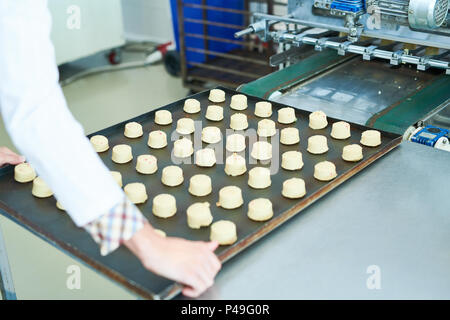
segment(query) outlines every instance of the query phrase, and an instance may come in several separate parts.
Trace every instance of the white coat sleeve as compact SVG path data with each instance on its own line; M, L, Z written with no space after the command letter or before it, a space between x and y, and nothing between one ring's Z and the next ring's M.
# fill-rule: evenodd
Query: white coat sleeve
M115 206L124 204L125 194L113 179L109 171L102 162L85 136L82 127L74 118L68 108L58 81L58 71L55 61L54 49L50 39L51 19L45 0L0 0L0 103L1 113L7 130L17 148L25 157L47 183L70 216L78 226L83 226L114 210Z

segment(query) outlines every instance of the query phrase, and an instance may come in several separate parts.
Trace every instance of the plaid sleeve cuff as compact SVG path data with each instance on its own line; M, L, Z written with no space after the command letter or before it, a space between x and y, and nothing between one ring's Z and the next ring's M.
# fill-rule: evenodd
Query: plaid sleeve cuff
M101 255L106 255L118 248L123 242L129 239L138 231L142 228L147 221L137 207L126 198L125 199L113 207L108 213L89 223L83 227L93 238L100 246Z

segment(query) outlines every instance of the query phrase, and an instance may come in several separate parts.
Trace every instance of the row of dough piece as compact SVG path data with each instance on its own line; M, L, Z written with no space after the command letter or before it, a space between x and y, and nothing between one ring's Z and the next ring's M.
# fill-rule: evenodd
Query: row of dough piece
M234 152L234 153L227 157L225 161L225 174L232 176L238 176L244 174L247 170L246 161L244 157ZM287 151L282 154L281 167L286 170L300 170L303 166L303 160L302 153L298 151ZM156 157L152 155L147 154L138 156L136 166L137 173L146 174L154 174L158 169L158 161ZM195 157L195 162L198 167L211 167L215 165L216 161L215 150L208 148L197 150ZM272 158L272 149L270 144L266 142L256 142L250 155L257 160L268 160ZM362 147L356 144L344 146L342 153L342 158L346 161L353 162L360 161L363 157ZM119 145L115 147L119 150L113 150L113 161L120 163L131 161L133 157L131 151L131 147L126 145ZM184 148L174 153L178 156L183 155L191 156L193 150L191 143L188 147ZM320 151L319 147L314 147ZM186 139L190 144L190 141ZM125 152L126 154L120 153Z
M349 122L339 121L332 124L331 138L342 140L348 139L351 135ZM282 129L280 135L280 143L288 145L297 144L300 140L298 128L291 127ZM276 135L276 126L275 122L269 119L263 119L258 122L257 134L261 137L270 137ZM167 145L167 136L162 130L149 132L148 145L152 148L158 149L163 148ZM381 144L381 135L379 131L375 130L365 130L361 136L360 143L366 146L375 147ZM221 141L221 132L218 127L210 126L202 129L202 141L213 144ZM248 128L247 115L238 113L231 116L230 127L235 130L244 130ZM195 130L194 121L189 118L178 119L176 131L181 134L192 134ZM125 125L125 136L132 138L143 136L143 130L141 125L136 122L130 122ZM109 149L107 137L99 135L91 137L91 142L97 152L103 152ZM324 125L327 126L326 115L320 111L316 111L310 115L310 127L319 128L324 128L317 124L318 120L311 120L312 119L325 119ZM311 118L315 114L317 115Z
M258 141L253 144L251 155L254 159L264 161L272 158L272 146L269 142L263 141ZM308 142L307 151L313 154L321 154L325 153L329 150L326 136L315 135L308 138ZM113 146L112 155L112 160L119 164L130 162L133 158L131 146L123 144ZM192 141L186 138L175 140L173 152L174 156L181 158L190 157L194 152ZM216 163L214 150L208 148L196 151L196 163L198 166L211 167ZM246 147L245 136L238 134L234 134L227 137L226 150L230 152L240 152L244 151ZM356 144L344 146L342 154L342 158L347 161L358 161L363 158L362 147ZM156 171L156 157L148 155L143 155L138 158L138 166L152 166L151 172L140 172L143 173L152 173ZM92 141L97 136L93 136L91 140L94 146L97 141ZM234 158L229 158L230 162Z
M31 166L26 163L15 166L15 179L20 182L28 182L34 179L37 180L33 184L33 194L43 197L51 196L52 192L48 188L42 179L36 179L36 174ZM267 168L257 167L249 171L249 185L255 188L264 188L270 186L270 173ZM235 153L227 158L225 167L225 171L228 175L235 176L241 175L247 171L245 158ZM183 182L183 173L181 168L176 166L169 166L163 169L162 178L162 183L169 186L177 186ZM315 165L314 176L317 180L328 181L337 176L336 169L333 163L325 161ZM282 154L282 167L288 170L298 170L303 167L302 154L297 151L289 151ZM140 155L138 159L136 167L137 171L144 174L154 174L157 170L157 158L151 155ZM362 159L362 148L357 145L344 146L343 155L344 159L349 157L352 161ZM255 146L254 150L260 149ZM213 154L213 150L209 149Z
M207 202L199 202L190 206L187 210L188 225L192 228L197 229L203 226L209 226L212 221L212 216ZM222 245L234 243L237 239L236 232L236 226L230 221L226 221L222 220L215 223L211 226L211 240L216 240ZM168 218L172 216L176 213L176 200L172 195L166 194L160 194L153 199L153 204L152 211L155 216L162 218ZM251 220L258 221L265 221L270 219L273 215L272 203L268 199L258 198L250 202L248 206L248 216ZM216 204L226 209L235 209L243 205L242 193L239 187L233 186L228 186L221 189L219 193L219 202ZM197 175L192 177L190 181L189 192L199 196L208 195L211 191L211 179L205 175ZM294 178L285 181L283 185L283 195L289 198L295 198L302 197L306 193L303 179ZM148 198L145 187L142 183L129 183L123 189L132 203L144 203ZM39 177L33 178L33 185L32 194L39 198L50 197L53 193L43 180ZM35 174L33 168L26 163L16 166L15 175L20 182L25 182L25 175ZM268 169L264 168L254 168L254 174L249 175L254 178L249 180L249 184L255 184L260 188L261 172L267 173ZM112 171L112 174L117 183L122 187L122 178L120 172ZM158 234L165 236L164 232L160 230L155 230ZM62 210L64 209L57 201L57 207ZM174 178L169 175L169 180Z
M237 240L237 235L236 226L233 222L226 220L221 220L216 222L211 225L213 218L210 208L209 202L196 202L188 207L186 212L187 216L187 223L190 228L195 229L211 226L210 239L216 241L222 245L229 245L233 243ZM154 197L152 205L152 213L157 217L166 219L175 215L177 211L176 198L169 194L160 194ZM247 215L251 220L258 221L266 221L272 218L273 214L272 204L270 200L263 198L259 198L251 201L248 205L248 210ZM229 186L221 189L219 193L219 201L218 205L222 204L223 207L230 208L237 208L243 205L242 193L239 188L234 186ZM142 188L142 184L135 184L132 189ZM127 194L131 190L127 190L128 185L124 187Z
M36 177L34 169L27 163L23 163L15 166L14 175L15 180L19 182L24 183L33 181L32 194L39 198L51 197L53 193L44 181L40 177ZM271 186L271 177L269 168L259 167L254 167L249 172L248 183L250 187L257 189L263 189ZM212 190L212 185L210 177L206 175L200 174L194 176L190 179L190 183L188 191L195 196L204 196L210 194ZM184 183L183 170L177 166L168 166L163 169L162 176L162 183L167 186L174 187ZM139 183L132 183L125 186L125 191L133 203L142 203L146 201L147 197L144 185ZM326 180L328 176L333 178L337 175L335 165L326 161L321 163L316 164L314 176L320 180ZM153 156L145 155L140 157L145 160L138 163L137 169L141 172L146 173L154 173L157 169L156 160ZM286 157L284 157L284 165L289 170L301 169L303 164L300 153L295 152L291 154L286 153ZM242 166L239 160L233 160L226 170L229 175L238 175L246 171L245 161ZM122 187L122 177L119 171L111 171L113 177L120 187ZM324 162L330 173L325 175L323 170ZM232 160L237 155L232 155Z
M212 182L210 176L203 174L197 174L190 178L189 183L188 192L194 196L202 197L211 194L212 190ZM272 182L269 168L260 167L256 167L249 170L248 185L255 189L264 189L270 187ZM282 194L285 198L295 199L303 197L306 193L305 182L299 178L292 179L288 179L283 183ZM127 184L124 188L124 190L130 200L137 205L147 201L148 197L145 185L142 183L137 182ZM183 171L180 167L174 166L169 166L164 168L162 176L162 183L167 186L173 187L181 185L184 181ZM337 176L336 169L333 163L325 161L316 164L315 168L314 177L321 181L328 181L333 179ZM233 209L240 206L240 202L231 202L235 204L230 204L220 196L219 204L226 209ZM120 173L113 172L114 177L119 185L122 186L122 179ZM295 188L292 188L292 183L295 183Z

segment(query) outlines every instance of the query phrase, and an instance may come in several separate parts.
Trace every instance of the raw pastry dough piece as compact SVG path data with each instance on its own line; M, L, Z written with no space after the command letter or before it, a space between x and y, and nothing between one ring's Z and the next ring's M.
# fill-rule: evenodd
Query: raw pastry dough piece
M56 206L59 210L64 211L65 211L65 209L58 200L56 203Z
M119 164L123 164L129 162L133 159L132 150L132 148L128 145L123 144L119 144L119 145L114 146L112 150L112 161Z
M379 131L375 130L367 130L363 132L362 133L360 143L364 145L364 146L373 147L379 146L381 143L381 134Z
M182 118L177 121L177 125L176 130L179 134L184 134L184 135L193 133L195 130L194 120L193 120L189 118Z
M36 178L36 174L34 169L33 169L29 163L21 163L17 165L16 165L14 169L14 178L17 182L24 183L30 182L34 180Z
M350 131L350 127L349 123L342 121L337 122L333 123L332 127L331 136L335 139L341 139L341 140L349 138L351 135Z
M95 135L90 138L90 141L95 151L99 153L102 152L106 151L109 149L109 145L108 140L105 136L101 135Z
M143 134L143 132L142 125L136 122L130 122L126 124L125 127L124 135L129 138L137 138L142 136Z
M313 154L322 154L328 151L329 149L327 143L327 139L325 136L321 135L315 135L308 138L308 144L307 151Z
M211 193L212 191L212 184L211 179L209 176L202 174L198 174L191 177L188 190L190 194L194 195L195 196L205 196Z
M42 178L38 177L36 177L33 181L32 191L32 195L39 198L44 198L52 196L53 194L52 190L51 190Z
M278 122L284 124L288 124L292 123L296 121L295 111L293 108L289 107L285 107L278 110Z
M292 179L285 180L283 183L282 191L282 195L287 198L294 199L300 198L304 196L306 193L305 183L303 179L299 178L290 178Z
M160 130L156 130L149 133L148 142L147 141L148 146L154 149L159 149L163 148L167 146L167 136L165 132Z
M298 129L293 127L288 127L290 128L285 128L281 130L280 137L280 143L284 144L285 145L291 145L299 143L300 139L299 135L299 131Z
M219 201L217 205L225 209L234 209L239 207L242 206L243 202L242 192L240 188L236 186L227 186L220 189L219 194Z
M172 116L170 111L166 110L160 110L155 112L155 123L159 125L167 125L172 123Z
M225 93L223 90L219 89L212 89L211 91L210 89L209 97L208 99L213 102L217 103L224 102L225 100Z
M159 229L154 229L154 232L160 236L165 237L166 237L166 233L163 231Z
M248 128L248 124L247 117L245 114L241 113L235 113L237 114L233 114L230 118L230 128L234 130L244 130Z
M208 127L203 128L202 133L202 141L206 143L212 144L220 142L222 138L221 132L219 128L218 127L210 126Z
M254 159L265 161L263 160L268 160L272 158L272 145L269 143L265 141L258 141L253 144L251 155Z
M226 146L226 150L230 152L242 152L246 147L245 140L245 136L244 136L240 134L232 134L227 137Z
M200 106L200 102L198 100L190 98L185 100L183 109L186 113L193 114L200 112L201 108Z
M185 158L190 157L193 153L194 151L192 141L186 138L182 138L174 142L173 155L179 158Z
M272 184L271 183L270 169L262 167L253 167L249 172L248 185L253 188L256 189L263 189L268 187Z
M363 157L362 148L360 145L356 144L350 144L352 145L348 145L343 148L342 157L345 161L352 161L350 162L360 161Z
M168 166L163 169L162 174L162 178L161 180L163 184L172 187L177 186L183 183L184 180L183 173L182 169L180 167L171 165L173 166Z
M215 165L216 161L215 151L214 150L209 148L204 148L206 149L201 149L195 152L195 162L197 166L202 167L211 167Z
M157 165L157 159L155 156L149 155L139 155L137 159L136 169L138 173L145 174L152 174L156 172L158 168Z
M275 135L276 133L276 127L275 122L269 119L263 119L258 122L258 127L257 132L258 136L263 137L270 137Z
M272 106L270 102L262 101L255 103L255 111L254 113L256 116L264 118L269 117L272 115Z
M142 183L135 182L137 183L130 183L126 185L125 184L124 191L125 193L131 202L135 204L140 204L145 202L148 198L145 185Z
M189 227L193 229L199 229L203 227L209 226L213 221L213 217L210 210L210 204L207 202L199 202L191 205L187 208L187 222Z
M236 226L233 222L226 220L222 220L215 222L211 225L211 229L210 240L213 241L217 241L221 245L230 245L237 241L237 235Z
M245 95L241 94L236 94L235 96L234 94L231 98L230 108L236 110L243 110L247 109L247 98Z
M207 119L211 121L219 121L223 120L223 109L221 106L213 105L209 105L206 112L206 119Z
M110 171L112 176L113 176L113 178L117 183L121 188L123 185L122 180L122 176L120 172L116 171Z
M318 163L314 166L314 176L317 180L324 181L329 181L333 179L337 176L336 169L335 165L331 162L327 161L323 161Z
M327 118L325 113L324 112L319 110L320 111L317 111L310 113L309 118L309 127L312 129L321 129L325 128L328 124Z
M244 158L236 153L233 153L233 154L226 158L225 168L225 172L227 175L234 176L238 176L243 174L247 171L245 158Z
M156 196L155 196L153 200L152 213L156 216L162 218L168 218L174 216L177 210L175 197L169 194L160 194Z
M247 214L250 219L254 221L266 221L272 218L273 216L273 210L272 203L269 199L263 198L258 198L249 202L248 207L248 212Z
M290 170L298 170L302 169L303 165L304 165L301 152L297 151L287 151L282 154L282 161L281 165L283 169Z

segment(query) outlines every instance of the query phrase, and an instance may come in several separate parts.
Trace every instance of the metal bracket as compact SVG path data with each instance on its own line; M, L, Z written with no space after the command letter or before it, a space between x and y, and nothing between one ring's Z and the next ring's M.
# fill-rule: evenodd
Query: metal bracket
M429 58L427 57L422 57L419 59L419 63L417 64L417 68L418 70L423 71L427 70L429 67Z
M320 38L319 40L318 38L315 44L314 49L317 51L322 51L325 46L325 44L327 40L327 38Z
M353 43L350 41L346 41L344 42L339 44L339 46L337 50L338 55L344 56L346 53L348 49L348 46Z
M390 58L390 64L398 66L400 62L401 64L401 59L403 55L403 50L397 50L399 51L392 52L392 54Z
M362 55L363 56L363 60L371 60L371 59L374 54L374 50L378 47L374 45L370 45L364 49L364 51Z

